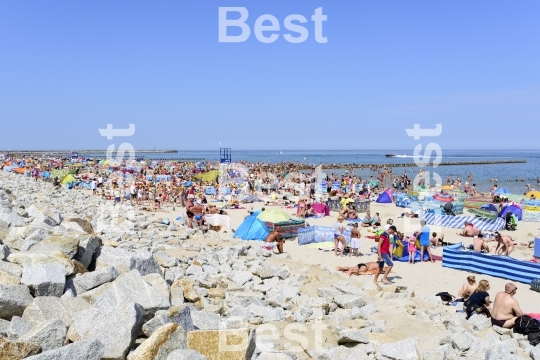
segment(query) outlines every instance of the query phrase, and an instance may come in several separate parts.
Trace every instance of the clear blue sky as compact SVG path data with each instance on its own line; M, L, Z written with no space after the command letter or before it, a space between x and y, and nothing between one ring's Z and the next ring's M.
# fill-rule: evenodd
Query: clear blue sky
M135 148L215 149L221 144L236 149L412 149L418 142L406 136L405 129L418 123L427 128L441 122L444 132L439 138L421 140L424 145L433 140L445 148L518 148L537 149L540 118L540 1L397 1L274 0L138 1L12 1L0 0L0 149L105 149L112 143L130 142ZM247 22L252 28L258 15L272 14L282 21L289 14L301 14L309 19L318 6L329 17L322 29L329 42L321 45L314 40L313 23L308 21L309 39L301 44L290 44L281 37L273 44L258 43L253 33L248 41L234 44L218 42L218 8L222 6L245 6L250 14ZM97 132L109 122L120 128L134 122L137 130L132 137L107 140Z

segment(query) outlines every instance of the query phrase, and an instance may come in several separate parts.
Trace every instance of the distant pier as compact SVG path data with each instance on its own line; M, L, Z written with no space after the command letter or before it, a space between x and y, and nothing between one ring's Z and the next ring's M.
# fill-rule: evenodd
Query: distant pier
M70 155L74 152L81 154L106 154L107 150L100 149L102 150L10 150L12 151L4 150L0 150L0 153L8 153L16 155L47 155L51 154L58 155ZM178 150L135 150L134 152L137 154L163 154L178 153ZM115 150L113 153L117 152Z

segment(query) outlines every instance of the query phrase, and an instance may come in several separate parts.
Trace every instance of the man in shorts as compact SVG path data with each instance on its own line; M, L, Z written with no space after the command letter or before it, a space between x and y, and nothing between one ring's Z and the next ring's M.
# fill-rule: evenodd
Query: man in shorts
M358 223L354 223L353 225L353 229L351 231L351 238L350 245L349 258L353 252L354 252L357 257L359 256L359 251L360 239L361 235L359 230L358 229Z
M276 227L274 231L269 234L265 240L265 245L262 247L266 250L272 250L275 245L281 255L283 252L284 239L281 239L279 236L280 226Z
M377 249L379 269L383 269L385 264L389 266L385 270L383 275L382 282L386 284L392 283L388 279L388 275L393 267L393 263L391 259L390 252L390 235L394 235L397 231L397 228L393 225L388 228L388 230L382 233L379 240ZM374 275L374 282L377 283L380 271Z

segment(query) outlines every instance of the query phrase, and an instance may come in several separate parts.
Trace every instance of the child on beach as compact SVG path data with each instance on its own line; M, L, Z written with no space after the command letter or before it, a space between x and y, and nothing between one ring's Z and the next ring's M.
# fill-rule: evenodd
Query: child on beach
M411 235L409 238L408 246L409 258L409 263L410 263L414 264L414 260L416 252L416 239L415 235Z

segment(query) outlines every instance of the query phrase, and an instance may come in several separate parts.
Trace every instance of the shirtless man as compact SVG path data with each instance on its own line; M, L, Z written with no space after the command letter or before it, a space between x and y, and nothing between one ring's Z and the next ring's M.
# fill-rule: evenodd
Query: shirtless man
M487 246L487 242L483 239L483 234L479 233L478 236L476 236L474 237L473 248L476 252L480 253L482 252L489 253L490 250L488 244Z
M375 271L379 270L379 266L377 262L369 262L365 263L361 263L356 266L348 267L343 267L337 266L335 270L340 271L346 273L350 276L355 275L360 275L367 274L369 270L370 271ZM383 269L384 270L387 268Z
M465 227L461 233L457 233L458 235L468 237L472 237L477 236L480 232L481 231L472 224L473 223L469 223L466 221L465 220L464 225Z
M203 206L197 203L196 203L191 207L191 211L194 215L194 218L199 226L201 226L203 225L204 217L204 210L205 210Z
M276 227L274 231L269 234L265 240L265 243L276 243L279 253L282 254L283 252L284 239L280 239L279 234L280 227Z
M512 237L507 235L501 236L503 235L497 234L496 233L495 239L497 242L497 246L495 250L495 251L498 255L502 255L509 256L511 252L512 252L514 247L514 243Z
M496 295L491 313L492 318L491 319L492 325L507 328L511 328L515 326L515 322L517 318L523 315L523 313L517 301L512 297L516 294L517 288L512 282L505 285L505 292L500 292Z

